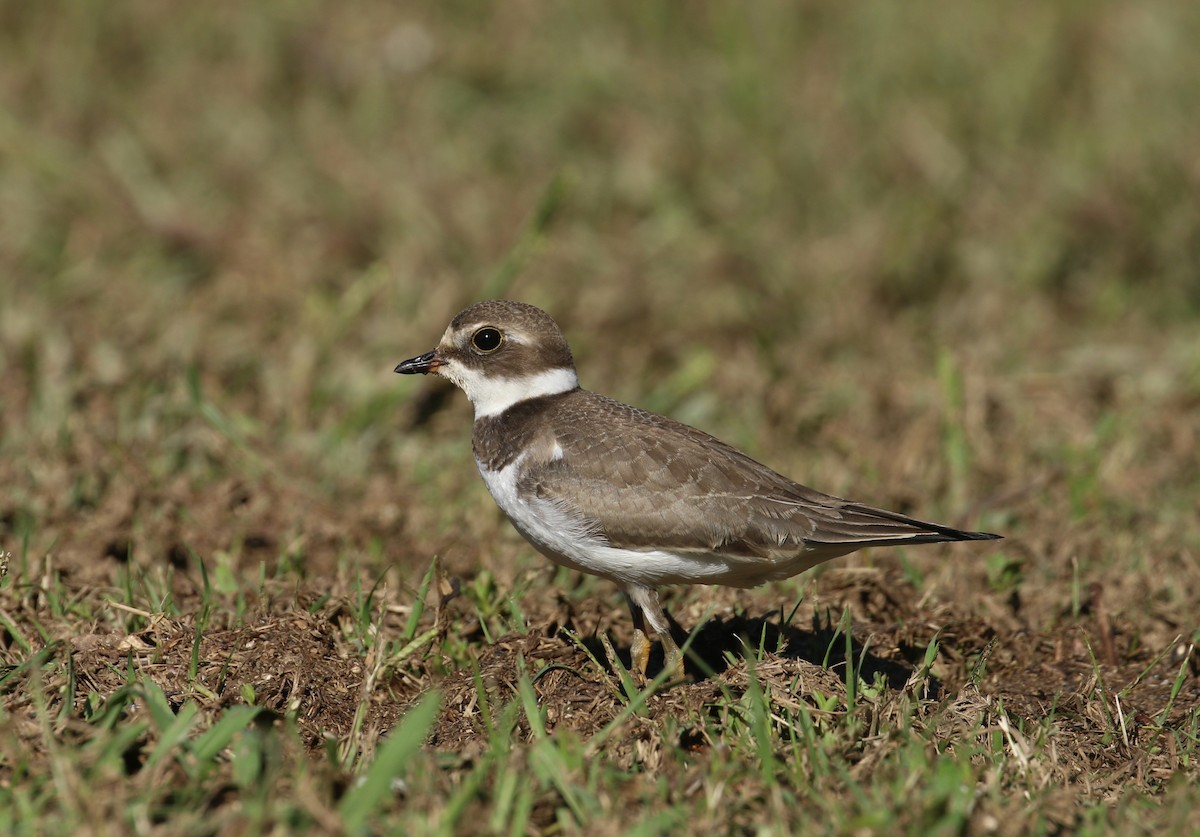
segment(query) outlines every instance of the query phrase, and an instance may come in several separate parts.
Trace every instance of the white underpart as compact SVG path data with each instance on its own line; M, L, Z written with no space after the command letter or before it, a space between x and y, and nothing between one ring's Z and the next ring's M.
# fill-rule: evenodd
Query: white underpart
M733 557L690 553L682 554L655 549L637 550L622 549L607 545L601 536L590 529L582 515L561 504L519 494L517 484L524 457L519 457L515 462L498 471L489 470L477 460L477 466L492 496L519 532L541 552L555 562L576 570L622 582L639 584L651 587L667 584L693 583L753 586L762 582L769 567L760 565L752 570L745 562Z
M467 367L454 361L448 361L439 366L437 373L450 380L462 389L474 406L476 419L498 415L513 405L527 399L570 391L578 387L578 379L575 370L568 368L556 368L517 378L497 377L480 370Z

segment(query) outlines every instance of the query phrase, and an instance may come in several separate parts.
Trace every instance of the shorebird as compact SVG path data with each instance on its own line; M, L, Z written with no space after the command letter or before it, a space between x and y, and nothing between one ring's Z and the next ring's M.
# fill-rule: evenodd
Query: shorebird
M830 495L800 485L705 432L580 388L571 349L555 321L539 308L519 302L496 300L471 305L453 318L436 349L398 364L397 374L436 374L459 386L474 405L473 454L489 492L514 526L535 548L557 564L612 580L622 589L636 627L630 655L638 677L644 682L653 636L662 643L665 667L682 676L683 660L656 590L661 586L688 583L749 587L794 576L826 561L865 547L998 539L1000 535L954 529Z

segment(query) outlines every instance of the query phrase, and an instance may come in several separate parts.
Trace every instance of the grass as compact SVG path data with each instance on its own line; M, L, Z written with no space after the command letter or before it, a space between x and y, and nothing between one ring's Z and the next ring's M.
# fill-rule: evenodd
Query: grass
M1195 828L1200 692L1196 660L1200 260L1194 140L1199 15L1184 3L1095 8L1030 2L1002 10L928 3L829 6L634 3L538 8L517 5L166 7L139 3L0 4L0 463L0 830L10 834L483 833L1184 833ZM395 379L395 362L431 348L460 306L496 295L543 305L567 330L585 386L701 426L814 487L940 521L1005 533L1000 543L873 552L758 591L692 588L667 594L689 639L695 683L635 685L627 672L632 627L610 583L547 567L502 519L471 468L468 405L436 382Z

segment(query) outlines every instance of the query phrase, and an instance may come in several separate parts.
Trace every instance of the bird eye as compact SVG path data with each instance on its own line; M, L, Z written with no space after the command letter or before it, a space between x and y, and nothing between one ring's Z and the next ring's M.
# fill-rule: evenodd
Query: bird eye
M498 329L490 327L485 327L476 331L473 335L471 339L472 346L481 353L490 353L495 351L500 347L503 342L503 335Z

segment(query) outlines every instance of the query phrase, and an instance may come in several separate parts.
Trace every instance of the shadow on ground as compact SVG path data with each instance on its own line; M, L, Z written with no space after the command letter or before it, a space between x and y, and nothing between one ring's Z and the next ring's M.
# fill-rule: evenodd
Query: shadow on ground
M687 647L685 671L694 683L725 673L731 665L762 656L762 652L770 652L783 659L799 660L844 674L847 655L847 638L844 630L825 622L815 613L808 628L779 624L776 614L760 617L740 615L711 618L690 635L672 619L673 636L681 648ZM925 649L904 645L898 648L901 660L879 657L865 644L850 637L849 652L860 679L871 683L881 677L891 689L901 689L919 666ZM604 666L609 673L614 673L600 638L594 636L583 639L583 644ZM661 671L663 660L662 646L656 643L652 650L647 675L653 677ZM629 648L617 648L618 660L628 669L631 661ZM929 697L938 698L942 690L940 682L930 677Z

